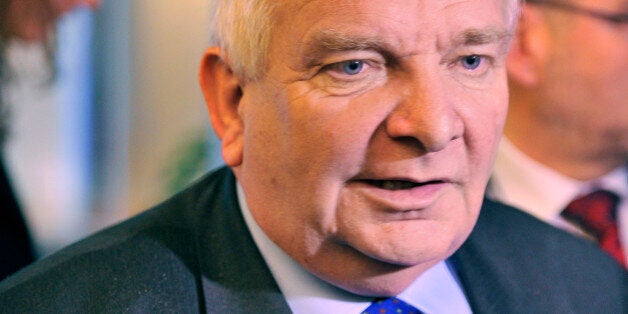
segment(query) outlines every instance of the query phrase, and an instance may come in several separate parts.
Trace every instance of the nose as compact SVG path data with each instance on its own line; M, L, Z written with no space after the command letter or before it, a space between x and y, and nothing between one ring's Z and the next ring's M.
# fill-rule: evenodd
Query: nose
M403 89L397 104L387 117L384 128L389 136L397 140L409 140L416 143L426 152L434 152L442 150L451 142L461 137L463 132L463 125L456 111L449 93L439 81L439 79L417 79L407 83Z

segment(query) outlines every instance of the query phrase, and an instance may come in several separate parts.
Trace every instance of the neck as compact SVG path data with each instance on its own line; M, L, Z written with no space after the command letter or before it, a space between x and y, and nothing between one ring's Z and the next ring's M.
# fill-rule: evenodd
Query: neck
M627 146L608 129L599 125L591 124L591 120L581 117L582 113L563 111L565 105L548 102L541 92L536 93L515 84L511 84L511 99L504 131L505 137L524 154L538 162L568 177L582 181L588 181L604 175L619 167L627 164L628 158Z
M507 139L524 154L538 162L566 176L577 180L584 181L595 179L608 173L621 166L626 164L626 156L607 154L603 151L599 152L595 152L587 151L587 147L583 146L574 148L569 144L568 140L561 136L557 136L550 132L540 131L532 127L522 127L521 124L515 124L517 128L507 125L504 130L504 134Z

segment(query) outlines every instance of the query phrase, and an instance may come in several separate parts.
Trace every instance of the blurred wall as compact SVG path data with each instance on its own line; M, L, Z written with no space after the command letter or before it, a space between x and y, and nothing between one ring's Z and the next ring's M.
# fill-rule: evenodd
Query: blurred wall
M93 232L157 204L188 184L211 164L210 156L219 154L216 149L206 144L215 140L209 129L209 120L197 79L198 67L208 39L208 0L104 0L101 7L94 12L79 10L63 18L59 24L54 66L48 67L43 46L14 44L9 52L11 64L17 73L7 85L7 95L12 106L12 133L7 148L10 171L41 256L46 255Z
M94 223L94 229L139 212L162 201L174 192L169 187L176 164L196 141L202 141L208 134L209 121L197 80L198 65L203 52L207 45L209 16L207 0L186 0L185 5L178 1L156 0L136 0L132 1L104 1L95 41L103 58L99 58L99 91L100 150L96 155L99 167L94 211L97 216Z
M41 255L46 255L95 231L155 205L186 185L198 175L197 166L210 155L219 153L206 145L211 136L208 117L197 79L198 66L207 42L208 0L104 0L98 11L79 10L63 18L59 24L56 54L57 75L52 75L44 61L46 57L41 47L15 45L14 67L22 74L15 76L8 96L12 96L14 133L8 146L12 172L28 221Z
M209 16L207 0L186 0L185 2L161 0L134 0L131 5L132 21L132 53L133 89L131 98L129 156L129 212L134 213L156 204L168 195L166 179L171 179L167 172L188 143L201 133L205 132L209 120L197 79L198 68L201 56L207 45Z

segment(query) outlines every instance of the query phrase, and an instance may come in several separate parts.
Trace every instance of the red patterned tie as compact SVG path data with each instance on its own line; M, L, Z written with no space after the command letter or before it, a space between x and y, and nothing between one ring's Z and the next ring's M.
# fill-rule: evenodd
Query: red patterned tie
M595 237L600 247L625 267L627 267L625 256L622 249L619 238L617 222L616 223L617 205L619 202L619 196L611 192L603 190L599 190L573 200L561 214L566 219L582 228L586 232Z

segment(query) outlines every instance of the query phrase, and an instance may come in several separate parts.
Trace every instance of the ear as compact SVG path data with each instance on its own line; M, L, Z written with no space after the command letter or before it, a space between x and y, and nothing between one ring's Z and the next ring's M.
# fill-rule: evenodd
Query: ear
M551 42L549 28L543 14L535 7L531 5L524 5L524 6L515 37L512 44L507 61L507 69L510 80L524 86L532 86L536 85L545 66L549 51Z
M199 77L200 84L206 103L213 128L215 132L221 141L223 159L228 166L235 167L242 163L242 159L244 139L244 125L239 110L239 105L242 95L241 83L225 60L221 55L220 49L216 47L212 47L207 49L203 57L200 68Z

